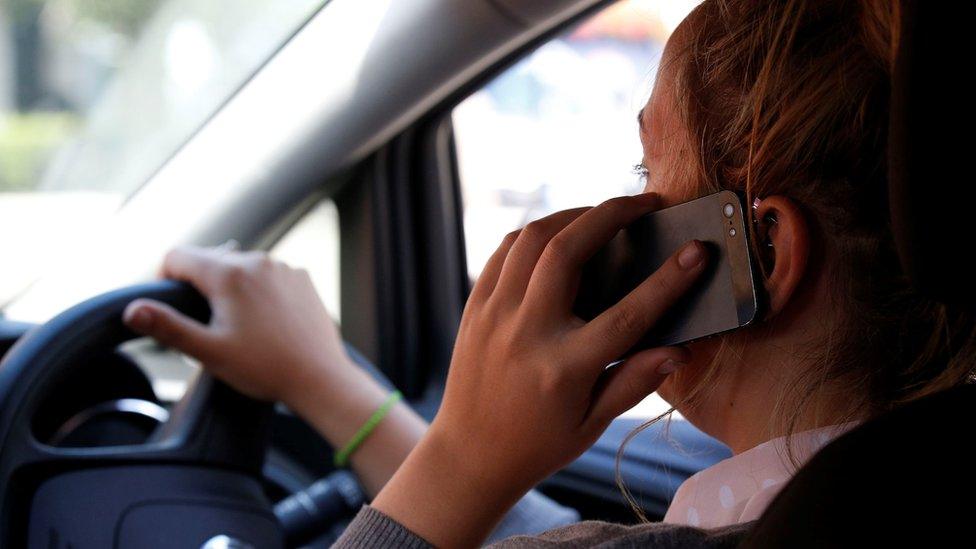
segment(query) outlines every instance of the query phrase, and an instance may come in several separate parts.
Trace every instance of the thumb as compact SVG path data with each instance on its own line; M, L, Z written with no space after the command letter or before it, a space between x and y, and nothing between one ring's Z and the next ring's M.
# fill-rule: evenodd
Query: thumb
M123 313L123 322L133 331L153 338L163 345L171 347L205 362L210 349L213 337L207 326L177 311L170 306L154 300L138 299L130 302Z
M639 403L643 399L658 388L668 375L690 360L690 351L681 347L662 347L639 352L604 372L605 378L601 381L603 388L597 395L591 408L590 418L599 422L608 422Z

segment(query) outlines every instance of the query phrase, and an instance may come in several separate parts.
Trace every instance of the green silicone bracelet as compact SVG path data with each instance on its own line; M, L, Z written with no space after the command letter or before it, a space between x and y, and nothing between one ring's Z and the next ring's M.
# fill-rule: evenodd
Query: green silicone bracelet
M376 427L388 413L393 406L402 399L402 394L398 391L394 391L387 398L379 408L371 415L360 429L355 433L350 441L340 450L334 454L334 464L336 468L341 468L347 465L350 457L353 453Z

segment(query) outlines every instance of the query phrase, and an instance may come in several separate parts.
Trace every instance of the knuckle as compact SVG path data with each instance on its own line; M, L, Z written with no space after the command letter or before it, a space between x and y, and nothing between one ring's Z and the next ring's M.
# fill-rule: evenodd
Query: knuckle
M531 245L541 245L545 241L547 233L546 225L541 221L532 221L522 229L519 239L521 241Z
M495 250L493 256L498 256L503 257L509 253L520 236L521 230L516 230L506 234Z
M279 268L279 263L264 252L254 252L243 261L242 268L248 274L248 278L260 279L271 275Z
M316 290L315 281L311 273L307 269L302 268L290 270L291 274L299 285Z
M611 214L622 214L630 209L631 201L631 197L627 196L622 197L617 197L606 200L599 207L599 208L606 211Z
M268 256L263 256L257 260L257 268L260 273L267 274L283 270L287 267L284 264Z
M458 330L460 332L464 331L466 327L471 325L482 313L481 304L473 302L472 300L468 300L463 308Z
M517 240L521 233L522 229L517 229L506 234L502 242L503 245L509 245L513 244Z
M479 276L475 281L467 300L465 302L465 311L469 307L473 307L477 304L483 303L490 300L494 282L485 276Z
M163 260L163 265L171 265L178 262L184 251L180 248L174 248L165 253Z
M502 334L510 335L505 345L505 349L517 346L514 330L511 329L510 312L504 305L492 300L488 301L474 308L469 315L470 322L480 327L479 330L484 328L490 326L493 334L499 336Z
M269 270L275 266L275 260L271 258L271 256L265 252L254 252L251 258L251 263L252 267L258 270Z
M515 306L507 310L502 309L501 314L506 314L510 317L509 324L513 331L513 337L512 341L519 342L525 337L532 333L534 328L539 322L536 312L527 307Z
M546 368L541 374L540 381L540 387L544 394L560 394L564 392L571 383L564 369L556 367Z
M572 255L571 250L571 245L569 239L565 236L561 234L550 240L547 244L543 255L545 263L550 266L557 266L564 265L571 262Z
M617 337L631 337L642 332L646 327L646 323L640 313L633 308L624 308L617 313L608 327L612 334Z
M238 263L232 264L224 264L219 270L217 277L219 285L228 289L238 289L246 285L251 274L244 264Z
M661 272L651 278L655 291L659 294L670 295L674 289L675 285L671 277L666 273Z

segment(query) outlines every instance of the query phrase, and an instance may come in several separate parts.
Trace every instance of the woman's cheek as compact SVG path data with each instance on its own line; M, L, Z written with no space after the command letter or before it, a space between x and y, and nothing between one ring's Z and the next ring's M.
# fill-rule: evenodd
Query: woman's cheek
M653 192L658 193L661 199L661 208L665 208L677 205L699 197L701 194L698 189L689 184L690 178L685 178L663 177L658 174L652 173L647 179L644 188L644 192Z

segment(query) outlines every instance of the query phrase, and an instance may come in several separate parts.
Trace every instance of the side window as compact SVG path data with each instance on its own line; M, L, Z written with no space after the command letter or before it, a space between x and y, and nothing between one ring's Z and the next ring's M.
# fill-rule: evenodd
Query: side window
M307 270L321 298L330 314L337 322L341 320L339 279L340 275L339 252L339 216L337 207L331 199L324 199L303 216L270 250L271 256L297 268L303 268Z
M535 219L563 209L596 204L611 197L639 192L642 186L632 167L642 159L636 115L649 96L664 45L671 32L698 2L682 0L627 0L615 3L563 35L546 44L460 103L453 113L464 215L464 227L469 275L475 280L505 234ZM648 416L664 406L655 396L631 415Z

